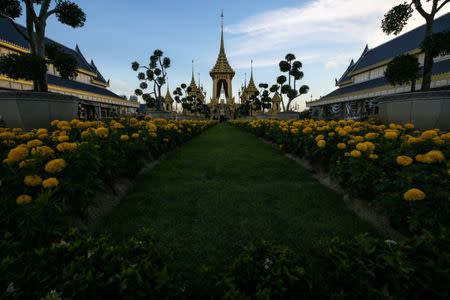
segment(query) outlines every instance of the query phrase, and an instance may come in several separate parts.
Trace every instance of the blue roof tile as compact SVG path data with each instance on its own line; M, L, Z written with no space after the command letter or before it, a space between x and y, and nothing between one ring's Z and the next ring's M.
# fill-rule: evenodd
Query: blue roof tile
M96 86L95 85L87 84L80 82L72 80L67 80L63 79L60 77L52 75L48 75L48 83L51 84L67 88L88 92L101 95L115 98L122 99L123 98L119 96L113 92L107 89Z

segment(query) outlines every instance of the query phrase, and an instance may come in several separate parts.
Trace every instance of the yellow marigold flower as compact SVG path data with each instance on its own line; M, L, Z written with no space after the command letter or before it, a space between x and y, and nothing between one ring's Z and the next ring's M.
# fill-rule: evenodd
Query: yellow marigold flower
M9 151L7 158L9 162L19 162L23 160L28 156L29 152L27 148L22 146L19 146Z
M354 150L350 152L350 156L356 158L362 157L361 156L361 152L358 150Z
M438 132L435 130L427 130L422 133L420 137L424 139L432 139L437 136L438 136Z
M334 137L335 136L335 132L329 132L328 135L330 137Z
M67 165L65 160L60 158L59 159L55 159L49 162L45 165L45 171L48 173L58 173L62 171Z
M325 138L324 135L319 135L315 137L315 141L318 142L321 140L323 140Z
M116 122L115 124L114 122L113 128L116 129L121 129L125 128L124 125L123 125L120 123Z
M24 184L27 186L33 187L40 186L42 182L42 178L40 176L36 175L27 175L29 176L25 176L24 180Z
M426 196L424 192L419 189L415 188L413 188L404 193L403 198L407 201L417 201L424 200Z
M16 199L16 204L19 205L27 204L31 202L32 201L32 197L30 195L24 194L19 196Z
M419 154L418 156L417 154L415 158L417 162L419 162L427 164L432 164L434 162L432 158L432 157L425 155Z
M59 121L60 120L55 120L51 121L50 125L51 123L51 126L57 126L57 125Z
M152 138L156 138L157 136L158 135L154 132L149 132L149 136Z
M343 150L347 148L347 145L344 143L338 143L337 146L337 148Z
M347 125L348 126L344 126L343 130L344 130L349 133L352 132L353 128L352 127Z
M348 152L345 152L344 155L345 157L349 157L352 155Z
M352 145L353 145L357 142L354 140L349 140L347 143L347 144Z
M432 159L433 163L440 163L444 161L445 161L445 157L443 153L441 151L437 150L433 150L424 155L430 157Z
M303 129L302 132L304 134L308 134L312 132L312 128L311 127L307 127Z
M0 134L0 139L5 140L7 140L14 139L15 135L14 133L10 132L3 132L1 133Z
M57 139L57 141L61 143L61 142L65 142L69 141L69 137L66 135L62 135L61 137L60 135Z
M397 164L403 166L408 166L412 164L414 160L408 156L398 156L396 160Z
M389 140L393 140L397 139L398 135L398 133L394 131L386 131L384 137Z
M41 147L37 147L33 149L32 150L32 155L37 155L41 156L45 158L47 158L51 157L54 153L54 152L50 147L46 146L39 146Z
M355 136L354 139L356 142L363 142L364 140L365 139L361 136Z
M378 134L376 133L367 133L365 136L366 139L376 139L378 136Z
M369 151L374 151L376 147L374 143L367 141L363 143L367 146L367 147Z
M448 141L450 141L450 132L448 132L446 133L442 135L441 134L441 139Z
M138 139L140 135L137 133L133 133L131 136L132 139Z
M77 149L78 145L77 143L72 143L64 142L57 145L56 148L59 152L71 152Z
M56 125L57 128L61 129L68 128L70 129L70 123L67 121L59 121Z
M135 118L131 118L130 120L130 124L135 124L139 121Z
M356 149L362 152L366 152L368 149L367 145L364 143L359 143L356 145Z
M30 148L34 148L43 144L42 141L41 141L37 139L33 140L31 140L27 142L27 148L32 149Z
M156 134L157 130L157 126L152 122L147 122L147 125L146 126L149 132L155 132Z
M436 137L435 137L432 139L434 143L434 144L439 145L444 145L445 143L446 142L442 139L440 139L442 138L438 136Z
M326 141L324 140L320 140L317 142L317 146L320 148L325 148L326 146Z
M38 139L43 140L48 138L50 136L47 134L40 134L39 136L38 134Z
M415 125L411 123L406 123L404 127L409 130L413 130L415 127Z
M417 144L422 142L423 140L419 138L411 137L409 137L407 141L408 143L413 144Z
M121 141L128 141L129 140L129 136L127 135L121 135L120 138Z
M348 132L343 129L339 129L338 132L339 136L343 137L344 136L348 135Z
M106 138L108 136L109 132L110 131L106 128L104 127L100 127L96 129L95 130L95 135L101 138Z
M376 154L371 154L370 153L369 158L373 160L377 160L378 159L378 155Z
M299 133L299 130L296 128L291 128L290 131L291 134L295 134L294 135Z
M50 178L49 178L43 181L42 184L43 187L49 189L47 188L52 188L58 186L59 184L59 182L57 178L52 177Z

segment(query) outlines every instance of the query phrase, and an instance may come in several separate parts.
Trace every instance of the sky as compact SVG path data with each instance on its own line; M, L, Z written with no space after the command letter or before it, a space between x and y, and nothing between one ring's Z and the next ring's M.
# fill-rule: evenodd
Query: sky
M393 6L403 1L397 0L201 0L166 0L162 1L146 0L74 0L86 12L87 20L84 27L75 29L58 23L54 17L48 21L47 36L73 49L77 43L87 60L93 59L105 78L111 80L111 90L120 95L132 96L139 83L135 72L131 70L131 62L136 61L146 65L153 50L160 49L173 61L168 73L170 91L183 83L189 84L191 77L191 61L194 60L195 76L206 89L208 102L211 96L212 81L208 73L214 65L219 51L221 14L222 8L224 13L225 47L228 59L236 74L233 80L234 97L238 98L238 91L244 82L246 72L248 81L250 70L250 63L253 59L255 83L274 84L280 73L278 63L288 53L293 53L303 64L304 79L299 83L310 86L309 94L299 97L296 101L302 110L305 106L305 100L316 99L327 94L335 89L335 79L340 77L352 59L358 59L366 45L373 48L395 37L385 35L380 28L383 15ZM416 11L403 33L423 24L424 20ZM440 14L448 13L450 9L448 4Z

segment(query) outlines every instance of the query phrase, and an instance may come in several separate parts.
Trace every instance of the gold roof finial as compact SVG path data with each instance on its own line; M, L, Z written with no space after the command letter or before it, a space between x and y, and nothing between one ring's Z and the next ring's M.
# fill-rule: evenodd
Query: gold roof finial
M192 60L192 77L191 81L194 82L195 82L194 77L194 60Z

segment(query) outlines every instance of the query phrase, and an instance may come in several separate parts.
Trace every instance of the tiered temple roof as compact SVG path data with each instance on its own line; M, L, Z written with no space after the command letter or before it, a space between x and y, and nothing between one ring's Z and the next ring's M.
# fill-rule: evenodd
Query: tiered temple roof
M233 77L235 74L235 72L230 65L227 58L225 51L224 41L223 26L223 15L222 13L222 17L221 38L220 49L219 54L216 63L210 72L211 77L215 74L232 74Z
M372 78L359 82L354 80L355 76L387 65L396 56L407 53L418 54L422 52L421 48L421 44L425 35L426 26L422 25L412 30L389 41L372 49L366 46L358 60L356 62L352 61L339 80L336 80L336 84L339 88L333 91L320 99L307 103L307 106L315 106L333 102L334 103L340 102L343 97L355 97L351 99L363 98L365 94L384 89L388 89L392 87L384 76ZM450 12L434 20L433 33L443 32L450 29ZM450 59L439 60L434 63L432 72L433 76L445 74L450 72ZM377 97L375 93L372 98Z
M77 44L74 50L48 38L45 38L45 44L55 44L64 52L72 56L76 60L78 67L78 72L88 74L92 77L91 84L84 83L74 80L66 80L54 75L48 74L48 84L60 86L64 88L73 89L109 97L115 98L119 100L123 100L123 98L106 88L109 87L109 79L107 82L93 62L89 63L83 55ZM12 21L7 18L0 15L0 44L6 47L13 49L15 51L25 53L30 52L28 41L17 31L16 27L24 33L26 33L26 28L19 24L15 23L16 26L13 25Z

